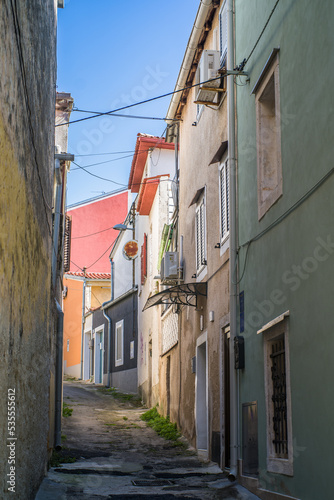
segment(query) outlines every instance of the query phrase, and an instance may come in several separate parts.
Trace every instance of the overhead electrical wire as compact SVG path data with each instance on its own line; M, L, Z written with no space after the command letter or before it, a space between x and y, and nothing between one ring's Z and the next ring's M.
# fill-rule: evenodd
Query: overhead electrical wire
M133 107L167 97L191 88L199 86L216 80L221 79L221 76L188 86L182 88L165 94L161 95L142 101L118 108L107 112L103 112L87 117L76 120L74 120L56 125L56 127L73 124L76 123L92 119L98 117L102 116L111 115L116 112L131 108Z
M150 117L134 115L119 114L113 113L108 113L108 117L109 116L124 118L140 119L149 120L154 120L165 121L165 118L157 117ZM94 114L98 115L102 114L104 114L97 111L95 111L81 110L76 108L71 111Z
M77 157L96 156L110 155L115 154L122 154L133 153L136 151L134 150L129 150L127 151L110 152L104 153L100 153L84 154L81 155L79 154L74 155Z
M48 203L47 203L42 182L35 139L34 129L32 122L32 114L30 104L27 81L25 65L21 40L22 38L17 9L16 0L10 0L11 10L12 12L15 36L18 52L20 69L21 73L24 95L24 99L26 106L28 122L28 126L31 138L33 149L36 168L37 175L41 192L48 229L52 238L52 231L49 220L48 209L50 213L52 210Z
M248 57L243 60L243 61L234 69L242 71L248 62L254 52L268 25L272 16L273 15L280 0L276 0L276 2L264 26L254 45L249 54Z
M110 179L105 178L92 173L87 170L83 167L81 166L77 163L73 161L71 162L76 165L78 168L82 170L88 174L101 180L103 180L107 182L111 182L111 183L125 187L127 187L127 185L126 184L117 182Z
M73 237L72 235L71 240L80 239L90 237L107 231L114 228L113 227L113 226L110 227L93 233L80 236Z
M138 155L147 153L148 152L151 150L153 150L152 147L141 151L135 152L135 151L128 155L113 159L102 161L104 162L99 162L83 166L85 167L83 168L87 168L104 164L121 160L126 158L138 156ZM73 171L78 170L75 168L73 169L70 170Z

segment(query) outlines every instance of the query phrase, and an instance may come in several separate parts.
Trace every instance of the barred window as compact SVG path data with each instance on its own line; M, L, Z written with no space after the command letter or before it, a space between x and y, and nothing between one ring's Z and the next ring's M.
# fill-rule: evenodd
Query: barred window
M291 403L289 348L288 311L265 326L257 333L262 333L264 337L265 390L266 400L267 428L267 471L279 473L291 476L293 475L293 447L292 426Z

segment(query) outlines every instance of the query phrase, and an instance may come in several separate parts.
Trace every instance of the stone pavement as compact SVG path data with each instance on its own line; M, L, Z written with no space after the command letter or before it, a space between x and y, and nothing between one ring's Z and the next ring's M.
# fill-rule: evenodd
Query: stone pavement
M140 500L147 499L171 500L176 499L229 499L254 500L258 498L236 483L231 483L217 465L200 461L192 449L178 446L160 437L139 418L145 410L135 401L130 401L121 397L116 398L102 387L75 382L64 382L64 400L73 410L72 416L63 419L64 449L60 454L64 457L76 457L76 462L63 464L50 469L37 494L36 500L69 500L77 498L83 500L116 499Z

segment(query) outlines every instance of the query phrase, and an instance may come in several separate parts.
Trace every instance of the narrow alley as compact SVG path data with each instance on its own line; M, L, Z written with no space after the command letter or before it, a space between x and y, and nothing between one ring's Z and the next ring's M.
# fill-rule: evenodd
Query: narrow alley
M64 386L64 400L65 412L73 414L63 418L62 434L63 446L61 451L54 455L53 465L45 478L35 500L61 500L79 498L85 500L109 498L118 499L172 499L176 498L191 499L232 499L249 500L258 498L235 483L230 483L218 466L212 463L202 463L181 437L177 445L159 436L139 418L146 410L136 396L124 394L98 386L75 381L65 381ZM68 461L73 463L56 463Z

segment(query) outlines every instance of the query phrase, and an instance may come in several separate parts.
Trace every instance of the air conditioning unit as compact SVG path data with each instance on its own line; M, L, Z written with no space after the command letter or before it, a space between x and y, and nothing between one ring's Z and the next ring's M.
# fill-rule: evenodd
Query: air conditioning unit
M178 252L166 252L163 257L162 259L160 271L161 279L162 281L169 280L173 280L178 278L178 271L179 261Z
M198 67L198 83L206 82L199 86L196 97L196 101L205 102L213 102L217 96L217 92L213 90L211 92L210 88L214 89L220 87L221 81L218 71L220 68L220 52L217 50L203 50L200 61ZM207 81L212 79L216 79L209 82Z

